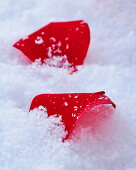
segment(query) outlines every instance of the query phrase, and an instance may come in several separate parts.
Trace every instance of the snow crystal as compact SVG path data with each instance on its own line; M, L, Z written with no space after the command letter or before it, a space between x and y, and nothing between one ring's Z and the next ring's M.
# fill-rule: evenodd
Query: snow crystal
M78 96L74 96L74 98L78 98Z
M66 102L63 103L65 104L63 105L68 106L68 103Z
M45 112L47 112L47 108L43 107L44 106L39 106L39 110L41 110Z
M48 47L48 56L49 58L52 57L52 48L50 47Z
M57 47L61 47L61 41L59 41L57 45L59 46Z
M76 114L72 113L72 117L76 117Z
M53 37L51 37L50 40L53 40L51 41L56 42L56 39Z
M74 170L136 170L136 80L135 76L136 72L136 5L135 0L127 1L129 0L77 0L51 0L37 0L1 0L0 3L0 93L0 170ZM91 34L91 42L86 59L83 66L78 67L78 72L70 75L62 68L54 68L47 65L41 65L39 60L33 63L23 54L11 46L20 38L30 34L43 27L51 21L62 21L75 20L77 19L83 19L89 23ZM103 124L96 122L99 128L96 129L91 126L85 126L81 119L82 126L76 126L79 133L73 132L73 136L67 141L62 143L61 139L65 136L64 128L61 122L61 116L57 119L52 116L47 119L47 115L46 110L35 110L29 113L29 107L34 96L44 93L65 93L69 92L74 93L80 92L87 93L106 90L106 95L110 97L116 104L117 108L113 116ZM51 46L48 55L52 56ZM64 40L68 44L68 36ZM40 38L38 43L43 41ZM99 112L100 108L95 109Z
M50 66L61 67L66 68L70 68L68 67L72 65L68 62L67 57L66 55L59 57L61 56L52 56L52 58L51 55L51 51L53 50L49 50L48 55L49 56L51 57L51 58L47 59L46 59L45 63L49 65Z
M66 49L69 49L69 45L67 43L66 45Z
M42 44L44 42L42 38L43 37L37 36L37 39L35 39L35 44Z
M74 106L74 111L77 111L78 107L76 106Z

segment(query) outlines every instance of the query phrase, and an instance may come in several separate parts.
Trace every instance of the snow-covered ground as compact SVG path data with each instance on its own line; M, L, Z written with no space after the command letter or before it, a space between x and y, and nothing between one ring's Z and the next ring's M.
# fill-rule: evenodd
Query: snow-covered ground
M94 170L136 170L136 0L58 0L0 0L0 170ZM106 94L116 103L117 107L113 117L105 124L97 138L95 138L90 134L89 138L86 137L85 132L81 133L79 141L75 139L62 143L61 138L64 134L63 127L54 127L54 122L60 120L50 117L49 119L36 115L41 113L34 111L33 114L28 115L29 106L34 96L41 93L81 92L92 92L106 90ZM91 30L91 45L84 66L79 67L79 71L73 75L69 75L66 70L41 66L36 63L31 64L23 54L11 46L20 38L29 34L45 25L51 21L59 21L76 20L83 19L88 22Z

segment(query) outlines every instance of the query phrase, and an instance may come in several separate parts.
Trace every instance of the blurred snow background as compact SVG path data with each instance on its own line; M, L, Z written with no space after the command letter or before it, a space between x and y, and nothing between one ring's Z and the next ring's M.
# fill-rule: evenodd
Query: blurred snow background
M0 170L7 170L80 170L136 170L136 74L136 0L71 0L10 0L0 0ZM60 140L63 135L63 127L55 128L53 122L60 121L53 118L47 119L37 116L38 111L34 111L34 114L28 115L28 112L31 101L34 96L41 93L81 92L91 92L105 90L107 95L116 103L117 109L114 115L103 128L101 134L98 138L93 138L90 133L89 139L82 133L80 141L70 140L64 143ZM47 24L51 21L60 21L83 19L88 22L91 30L91 45L84 66L79 67L79 72L69 76L66 70L37 65L37 63L31 64L24 55L11 46L20 38L29 34Z

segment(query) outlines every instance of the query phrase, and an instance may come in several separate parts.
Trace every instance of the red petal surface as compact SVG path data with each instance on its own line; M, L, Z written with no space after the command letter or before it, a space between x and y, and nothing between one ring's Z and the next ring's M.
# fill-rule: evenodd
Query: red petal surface
M116 107L116 106L108 97L104 95L106 93L102 91L103 92L89 93L76 93L58 94L42 94L35 97L32 102L30 108L30 110L32 110L41 106L45 107L49 116L51 115L55 115L62 116L62 120L65 126L65 130L69 131L68 132L68 134L65 139L67 139L70 134L78 121L82 116L94 107L99 105L106 104L111 104L115 109Z
M44 27L30 35L26 38L25 39L21 39L16 43L13 46L18 49L22 51L30 60L35 61L35 60L40 58L42 62L43 63L47 63L52 66L63 67L67 62L69 63L69 67L74 67L78 65L82 65L87 54L88 49L90 41L90 32L88 24L82 20L78 20L80 21L59 22L53 22ZM59 58L59 60L57 64L52 62L52 60L54 56L58 58Z

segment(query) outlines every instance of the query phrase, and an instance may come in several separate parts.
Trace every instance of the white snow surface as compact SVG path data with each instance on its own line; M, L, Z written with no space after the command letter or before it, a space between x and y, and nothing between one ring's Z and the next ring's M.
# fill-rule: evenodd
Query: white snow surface
M136 170L136 0L58 0L0 0L0 170L94 170ZM72 75L69 75L66 69L52 68L46 65L41 66L36 62L32 64L21 52L11 47L18 39L26 36L52 21L62 21L83 19L89 23L91 34L91 44L84 65L79 67L79 71ZM89 138L86 135L86 128L77 138L70 139L62 144L61 139L64 135L63 126L54 126L55 121L59 123L61 118L51 117L47 119L46 114L41 111L35 110L29 113L30 104L34 96L43 93L82 92L92 92L106 90L106 94L116 103L117 108L113 116L106 123L97 137L93 137L90 132Z

